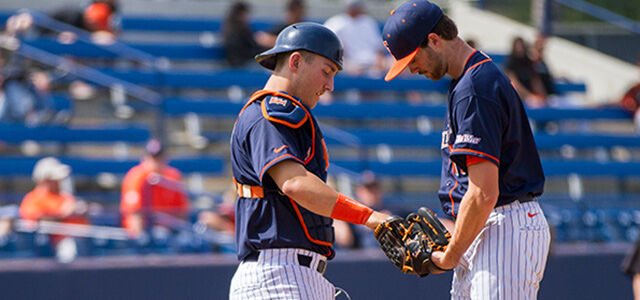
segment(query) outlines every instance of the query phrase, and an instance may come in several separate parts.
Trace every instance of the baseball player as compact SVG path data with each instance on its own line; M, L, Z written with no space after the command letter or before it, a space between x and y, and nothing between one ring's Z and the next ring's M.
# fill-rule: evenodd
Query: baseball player
M449 89L448 103L441 146L443 160L439 196L445 214L455 221L451 242L444 252L433 252L432 261L442 269L455 269L451 292L453 299L535 299L544 272L550 240L548 225L536 198L543 193L544 177L539 157L522 101L505 75L488 56L470 47L458 35L457 27L437 5L425 0L415 0L403 4L390 14L383 31L383 43L396 60L385 77L388 82L408 67L413 74L418 73L434 80L439 80L448 73L453 79Z
M342 67L342 44L336 35L324 26L313 23L297 23L285 28L278 36L274 47L256 56L256 60L264 67L273 71L264 88L253 95L240 112L231 137L231 164L238 195L236 203L236 233L237 255L241 262L230 284L230 299L334 299L335 287L323 277L328 262L335 254L332 245L334 238L333 219L365 225L373 229L388 217L336 192L325 183L329 164L327 151L320 128L311 112L322 94L333 89L334 76Z

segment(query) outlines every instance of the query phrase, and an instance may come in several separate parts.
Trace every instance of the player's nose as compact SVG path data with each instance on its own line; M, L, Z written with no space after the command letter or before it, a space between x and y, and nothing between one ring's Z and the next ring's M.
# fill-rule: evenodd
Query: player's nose
M325 89L330 92L333 91L334 87L334 78L332 75L325 86Z
M418 68L417 68L412 64L411 64L407 67L409 67L410 71L412 74L416 74L418 72Z

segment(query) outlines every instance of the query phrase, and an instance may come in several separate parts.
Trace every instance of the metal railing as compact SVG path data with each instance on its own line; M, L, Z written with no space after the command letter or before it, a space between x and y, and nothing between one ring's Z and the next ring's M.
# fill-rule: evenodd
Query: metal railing
M636 34L640 34L640 23L610 11L601 7L582 0L552 0L560 4L581 12L598 19L632 32Z

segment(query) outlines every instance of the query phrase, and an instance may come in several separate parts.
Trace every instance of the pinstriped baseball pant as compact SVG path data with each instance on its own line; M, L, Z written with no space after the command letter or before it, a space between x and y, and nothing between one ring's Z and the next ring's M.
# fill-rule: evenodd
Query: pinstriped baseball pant
M538 288L545 269L550 242L550 233L548 224L538 202L529 202L523 203L516 202L496 208L491 213L486 224L460 261L459 267L455 267L451 293L453 300L496 300L500 299L511 300L520 300L537 299Z
M326 257L311 251L300 249L285 248L283 249L271 249L261 250L257 261L245 261L240 264L232 279L230 287L230 300L261 299L278 299L323 300L334 299L335 287L323 275L316 271L320 260L326 261ZM309 267L300 265L298 261L298 254L313 257Z

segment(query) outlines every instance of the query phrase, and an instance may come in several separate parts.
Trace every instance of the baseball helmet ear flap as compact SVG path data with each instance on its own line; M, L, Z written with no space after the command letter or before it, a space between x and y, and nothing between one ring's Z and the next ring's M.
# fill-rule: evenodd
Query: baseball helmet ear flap
M309 22L303 22L291 25L282 30L278 36L275 44L273 48L259 54L255 57L256 61L266 68L271 70L275 70L276 60L276 54L300 50L305 50L323 56L336 64L341 71L343 64L343 47L341 42L335 33L321 24Z

